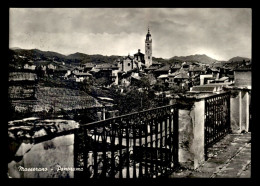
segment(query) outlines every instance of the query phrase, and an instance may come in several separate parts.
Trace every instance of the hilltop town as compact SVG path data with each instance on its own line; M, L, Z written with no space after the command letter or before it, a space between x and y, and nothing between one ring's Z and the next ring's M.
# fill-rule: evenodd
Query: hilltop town
M153 56L153 46L152 35L149 28L144 41L145 50L144 54L139 48L134 55L116 56L91 55L80 53L65 55L50 51L43 51L36 49L29 50L17 48L9 49L8 110L8 131L9 141L8 174L9 178L62 177L96 178L105 177L128 178L178 176L179 170L193 170L198 168L211 157L212 146L231 133L241 134L251 132L251 70L252 66L251 59L237 56L225 61L219 61L211 58L206 55L175 56L169 59L157 58ZM243 172L250 171L251 161L244 158L241 170L235 176L240 177ZM45 172L22 172L26 170L32 170L31 166L44 168ZM243 146L245 152L249 154L250 150L249 146L248 135ZM241 148L231 151L238 157ZM80 172L67 171L76 169ZM233 166L240 166L240 162Z
M242 81L246 81L246 77L250 78L251 68L251 60L247 58L235 57L227 61L217 61L205 55L196 55L176 57L168 59L156 58L152 56L152 37L149 29L145 39L145 55L139 48L134 55L116 56L89 55L81 53L77 53L66 56L55 52L46 52L35 49L33 50L28 50L16 48L9 50L9 101L12 111L9 120L18 119L19 117L36 115L41 116L48 115L64 117L70 117L68 113L85 110L91 110L91 115L86 119L82 119L84 122L100 120L101 116L102 108L106 108L106 113L102 115L107 118L112 116L124 114L169 104L175 98L196 96L196 93L217 93L223 91L223 88L233 84L236 78L238 84ZM248 72L247 76L240 77L241 72L244 74Z

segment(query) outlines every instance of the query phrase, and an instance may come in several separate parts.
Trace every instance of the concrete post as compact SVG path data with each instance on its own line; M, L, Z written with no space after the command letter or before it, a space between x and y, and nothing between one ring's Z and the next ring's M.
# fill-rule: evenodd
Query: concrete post
M206 100L202 99L201 100L197 100L192 104L194 105L190 105L190 108L182 109L179 110L179 163L184 167L191 169L195 169L199 167L205 160L204 149L204 140L205 136L204 135L205 127L204 129L205 123L205 101Z
M102 115L103 115L102 119L105 120L106 118L105 114L106 112L105 106L104 108L103 106Z
M240 131L238 132L241 132L242 126L242 91L240 91L239 94L239 127Z
M249 113L250 115L249 110L249 103L250 105L249 101L250 101L249 97L249 93L247 90L246 95L246 126L245 131L248 132L249 130Z
M194 110L193 119L192 117L193 123L193 139L191 149L194 155L194 169L198 168L200 164L204 162L205 161L204 150L204 136L205 128L204 130L205 122L205 100L203 99L204 100L196 101L194 105L195 106L193 112Z

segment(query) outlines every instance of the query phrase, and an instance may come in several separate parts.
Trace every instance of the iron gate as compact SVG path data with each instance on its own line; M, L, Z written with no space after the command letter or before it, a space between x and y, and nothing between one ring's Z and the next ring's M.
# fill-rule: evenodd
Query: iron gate
M213 145L221 139L231 131L230 122L230 92L226 92L226 93L219 94L205 98L205 158L208 159L208 154L207 152L209 147Z

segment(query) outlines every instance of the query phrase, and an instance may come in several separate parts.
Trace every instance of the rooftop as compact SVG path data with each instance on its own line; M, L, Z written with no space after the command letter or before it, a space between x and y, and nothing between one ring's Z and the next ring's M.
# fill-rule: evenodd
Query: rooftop
M92 76L92 74L88 73L89 72L83 73L79 73L75 72L72 74L75 74L77 76Z
M166 65L156 70L154 71L156 72L158 72L165 71L163 72L167 71L167 73L170 69L170 65Z
M189 79L189 76L185 73L181 73L176 76L175 77L175 78L180 79Z
M158 77L159 79L168 78L168 74L165 74L161 75Z
M215 88L214 86L193 86L191 89L191 91L198 92L212 92L216 89Z
M200 67L194 66L196 67L191 67L190 66L189 71L194 71L192 72L199 71L204 71L203 68L204 67Z
M115 69L120 68L112 64L100 64L102 65L98 65L94 68L99 69Z
M229 79L229 77L222 77L219 79L215 81L224 81Z

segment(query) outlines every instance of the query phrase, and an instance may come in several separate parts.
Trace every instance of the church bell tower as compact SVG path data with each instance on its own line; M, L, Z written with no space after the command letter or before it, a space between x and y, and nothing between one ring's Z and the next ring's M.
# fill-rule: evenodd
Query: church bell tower
M146 34L145 45L145 66L148 67L152 65L152 41L150 31L148 26L148 33Z

